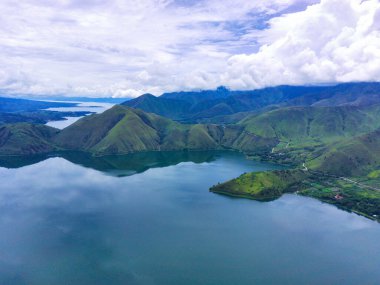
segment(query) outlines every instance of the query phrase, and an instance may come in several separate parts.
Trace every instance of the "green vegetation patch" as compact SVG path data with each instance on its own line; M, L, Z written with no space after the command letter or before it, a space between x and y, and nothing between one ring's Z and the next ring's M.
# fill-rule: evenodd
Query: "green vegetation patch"
M366 176L371 179L375 179L380 178L380 170L375 170L373 171L372 171Z
M359 214L371 219L380 221L380 191L374 190L339 179L332 179L328 180L324 180L316 181L307 188L298 193L302 195L311 197L327 203L335 205L339 208Z
M210 188L211 192L219 193L234 196L245 197L260 200L269 200L278 198L284 193L297 191L303 187L303 181L308 177L307 173L301 170L281 170L279 171L255 172L251 173L247 173L224 183L216 185Z

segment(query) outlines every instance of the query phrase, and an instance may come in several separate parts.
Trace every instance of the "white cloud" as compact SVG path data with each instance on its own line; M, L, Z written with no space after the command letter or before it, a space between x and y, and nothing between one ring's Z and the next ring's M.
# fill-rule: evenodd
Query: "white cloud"
M324 0L318 4L305 8L319 0L251 0L92 0L75 1L71 0L32 0L20 1L2 0L0 4L1 15L0 20L0 89L11 94L54 94L100 96L135 96L147 92L158 94L164 91L185 90L203 88L214 88L219 85L228 85L233 88L252 88L286 83L293 84L358 80L376 80L380 76L379 49L379 22L380 16L378 0ZM268 21L269 27L263 29Z
M337 82L380 80L380 2L376 0L361 1L357 0L322 0L321 3L310 6L304 11L280 16L269 20L270 28L264 31L255 33L262 45L258 52L250 55L235 55L230 58L227 72L223 76L223 80L233 88L246 89L283 84L299 84Z

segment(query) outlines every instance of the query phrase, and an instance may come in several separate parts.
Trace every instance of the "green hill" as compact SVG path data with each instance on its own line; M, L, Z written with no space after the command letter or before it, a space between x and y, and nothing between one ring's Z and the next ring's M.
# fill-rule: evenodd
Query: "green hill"
M290 143L289 149L279 148L283 155L290 155L293 161L302 160L302 155L308 167L320 171L334 175L345 175L349 176L362 174L380 165L380 105L355 107L351 106L329 107L290 107L278 109L261 114L250 116L242 120L239 124L245 127L247 131L263 137L274 138ZM318 148L311 147L318 146Z
M323 172L339 176L349 176L366 175L375 169L380 168L380 128L367 134L363 135L334 144L329 145L318 157L307 162L308 167Z
M33 154L50 152L57 149L51 141L53 137L58 131L57 129L42 125L35 125L24 123L19 124L5 125L0 126L0 155L29 155Z
M167 151L170 150L202 150L224 148L229 148L247 151L261 151L268 150L278 142L273 138L263 138L249 133L241 127L235 126L203 125L199 124L191 125L185 125L157 115L143 112L143 111L117 105L101 114L91 115L80 120L63 130L54 138L54 142L61 147L67 149L88 151L99 154L116 154L155 150Z
M237 178L231 180L214 186L210 188L211 192L233 196L253 199L258 200L271 200L280 197L283 193L296 191L301 186L300 182L306 177L304 172L300 170L281 170L279 171L272 171L248 173L243 174Z
M186 101L168 98L159 98L154 96L150 94L145 94L137 98L126 102L121 104L129 107L143 110L152 113L174 119L178 120L182 118L184 113L190 108L190 103L186 102Z
M304 141L327 142L339 140L363 134L372 131L380 126L380 105L368 107L341 106L343 107L290 107L278 109L261 114L247 117L238 123L246 128L246 130L259 136L276 138L286 141L294 141L300 143Z

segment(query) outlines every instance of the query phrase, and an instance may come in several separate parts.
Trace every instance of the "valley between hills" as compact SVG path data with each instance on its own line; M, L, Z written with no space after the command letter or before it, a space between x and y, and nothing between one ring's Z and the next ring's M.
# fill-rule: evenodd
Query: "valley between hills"
M97 156L127 154L146 151L207 150L227 149L244 152L248 158L262 160L284 165L286 169L265 172L245 173L235 179L212 186L210 192L264 201L276 199L285 193L294 193L315 198L348 211L352 211L371 219L380 221L380 83L343 83L335 86L282 86L250 91L231 91L223 87L209 91L168 93L158 97L146 94L115 106L103 113L90 115L61 130L46 126L39 122L23 119L21 112L27 112L22 109L6 113L0 127L0 156L24 156L69 151L82 151ZM33 110L35 119L44 106ZM18 115L17 123L12 121Z

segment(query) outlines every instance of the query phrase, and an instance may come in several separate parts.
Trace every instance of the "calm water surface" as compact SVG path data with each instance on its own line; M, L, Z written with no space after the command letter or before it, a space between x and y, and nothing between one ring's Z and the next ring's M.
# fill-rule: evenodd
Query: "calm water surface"
M243 172L277 168L272 165L245 160L241 154L229 152L200 152L195 153L142 154L125 157L92 158L78 153L46 159L37 157L28 161L17 159L0 160L0 284L57 285L96 284L119 285L186 285L195 284L216 285L247 284L380 284L380 224L311 199L288 194L275 201L263 203L247 200L230 198L208 192L210 185L235 177Z
M64 107L52 108L46 109L51 111L66 112L87 111L97 113L101 113L115 105L110 103L88 102L65 101L62 101L65 103L70 102L74 103L78 103L78 106L74 107ZM66 117L65 116L66 120L54 121L47 122L46 125L60 129L62 129L70 125L83 117L81 116L77 117ZM60 101L54 101L57 102L62 102Z

